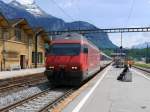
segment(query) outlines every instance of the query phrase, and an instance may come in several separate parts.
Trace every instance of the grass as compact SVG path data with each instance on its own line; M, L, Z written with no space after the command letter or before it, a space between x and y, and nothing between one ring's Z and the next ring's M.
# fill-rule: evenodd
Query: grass
M133 65L137 66L150 69L150 64L138 63L136 63Z

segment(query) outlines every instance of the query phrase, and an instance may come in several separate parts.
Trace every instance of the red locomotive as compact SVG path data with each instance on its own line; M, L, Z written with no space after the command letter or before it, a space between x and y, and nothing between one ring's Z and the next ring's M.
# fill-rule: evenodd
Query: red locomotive
M64 34L59 37L60 38L55 38L52 42L52 43L48 51L48 53L46 57L46 69L45 73L48 79L52 84L65 85L79 85L85 80L90 77L94 74L100 70L100 52L98 48L81 35L79 34L74 33L70 33L68 34Z

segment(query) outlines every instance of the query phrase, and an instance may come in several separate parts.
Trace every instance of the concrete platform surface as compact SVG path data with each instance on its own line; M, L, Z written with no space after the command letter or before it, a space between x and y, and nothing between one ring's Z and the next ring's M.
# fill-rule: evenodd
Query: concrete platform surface
M43 68L39 68L25 69L10 71L6 71L0 72L0 80L11 78L23 76L25 76L38 73L43 73L45 70L44 66Z
M89 93L93 87L97 82L99 79L94 80L88 88L79 96L64 109L63 112L150 112L150 82L149 78L142 77L143 73L139 73L139 71L133 70L131 69L133 77L133 81L131 82L123 82L116 80L118 75L121 73L122 69L110 67L106 72L105 70L106 73L105 77L101 81L96 87L90 95L89 94ZM101 72L97 78L101 78L105 73L103 72L102 74Z

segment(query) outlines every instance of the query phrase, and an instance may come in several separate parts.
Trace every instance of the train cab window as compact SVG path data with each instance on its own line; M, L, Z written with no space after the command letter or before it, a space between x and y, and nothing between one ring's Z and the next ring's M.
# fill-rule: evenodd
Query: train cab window
M79 55L81 51L81 45L79 44L54 44L48 49L50 49L49 52L49 54L54 55Z

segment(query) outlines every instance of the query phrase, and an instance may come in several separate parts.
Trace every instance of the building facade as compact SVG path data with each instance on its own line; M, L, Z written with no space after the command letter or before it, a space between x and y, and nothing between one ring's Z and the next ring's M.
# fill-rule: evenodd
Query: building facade
M0 58L0 67L1 71L4 70L23 69L28 68L32 68L34 67L35 57L35 31L29 26L28 22L24 19L8 20L2 15L1 14L0 21L0 53L1 51ZM45 43L49 43L48 36L44 34L44 30L38 38L38 54L37 58L38 64L39 67L44 66L45 58Z

